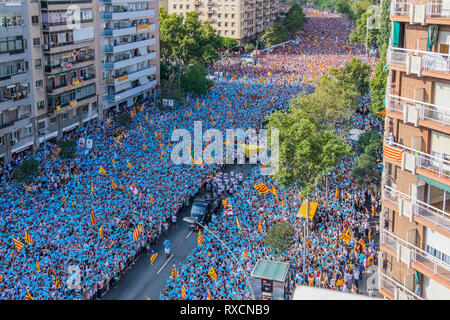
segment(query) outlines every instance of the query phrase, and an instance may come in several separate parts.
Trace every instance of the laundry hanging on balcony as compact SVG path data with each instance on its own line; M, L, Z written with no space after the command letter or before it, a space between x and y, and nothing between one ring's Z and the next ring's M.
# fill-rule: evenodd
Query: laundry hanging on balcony
M393 47L397 47L399 46L400 32L400 22L396 21L394 21L393 28L393 32L392 45Z
M428 51L432 51L432 49L436 41L438 34L438 25L429 25L427 29L427 45Z
M384 146L384 156L394 161L401 162L402 160L402 158L403 150L385 145Z

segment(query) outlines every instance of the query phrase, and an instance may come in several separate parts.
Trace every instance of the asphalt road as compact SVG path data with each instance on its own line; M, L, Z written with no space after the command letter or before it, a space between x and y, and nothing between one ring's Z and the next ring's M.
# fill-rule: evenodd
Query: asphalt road
M178 213L176 228L173 225L166 235L162 235L157 243L152 245L153 249L159 253L152 266L150 263L150 253L147 252L142 254L138 257L133 265L124 273L116 286L103 295L102 300L144 300L148 298L155 300L159 299L160 293L164 288L167 280L171 275L171 271L174 263L178 267L181 263L185 262L187 257L197 245L197 232L192 230L187 223L183 221L183 217L190 216L191 204ZM242 169L245 177L249 174L251 165L229 165L225 167L224 172L237 171ZM170 257L166 259L164 251L164 242L167 238L171 242Z

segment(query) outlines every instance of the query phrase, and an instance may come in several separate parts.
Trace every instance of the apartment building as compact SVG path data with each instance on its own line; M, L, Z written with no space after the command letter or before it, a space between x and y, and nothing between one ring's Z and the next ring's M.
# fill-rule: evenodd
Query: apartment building
M389 75L387 84L384 147L384 168L382 180L382 213L381 218L379 286L380 291L387 299L450 299L450 55L450 0L437 1L391 0L392 35L388 55Z
M31 56L32 39L30 35L31 21L28 17L29 6L27 1L0 1L0 162L6 162L10 161L12 154L33 146L34 138L33 118L36 114L36 107L34 103L34 90L35 82L43 79L35 78L32 71L34 66Z
M157 0L148 1L138 0L102 0L100 12L101 23L103 80L104 109L117 108L124 106L130 106L139 101L153 95L159 82L159 16L158 12L159 4Z
M279 0L197 0L193 1L189 0L167 0L167 4L163 3L168 9L169 13L184 14L190 11L194 11L199 13L199 20L203 22L208 21L217 31L221 36L237 39L241 43L246 43L260 36L276 19L279 8Z

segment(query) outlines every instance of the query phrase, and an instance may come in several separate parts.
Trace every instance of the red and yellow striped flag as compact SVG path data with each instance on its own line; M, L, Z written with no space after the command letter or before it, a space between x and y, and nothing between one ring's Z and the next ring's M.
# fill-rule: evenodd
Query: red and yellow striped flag
M31 237L29 233L28 233L26 229L24 229L25 234L24 238L23 238L26 243L30 244L30 245L34 243L34 242Z
M133 236L132 236L134 241L138 241L137 240L141 235L141 225L140 222L133 232Z
M205 300L211 300L211 296L209 291L206 287L207 293L207 299Z
M55 278L54 285L59 288L60 287L62 287L62 284L59 279L57 275L55 273Z
M34 300L29 291L27 287L26 291L27 293L25 297L26 300Z
M128 159L127 162L127 166L129 169L133 169L134 168L129 161Z
M278 191L271 183L271 189L270 190L274 196L277 196L278 195Z
M111 181L111 185L112 189L116 190L117 188L117 184L113 181Z
M99 233L99 237L102 238L103 236L103 225L101 225L98 231Z
M231 206L228 201L229 201L229 198L225 198L227 199L222 200L223 207L225 208Z
M150 260L151 264L152 265L156 258L158 254L157 252L153 252L151 255L151 256Z
M254 187L257 191L258 189L259 194L265 193L269 191L269 189L266 184L262 183L254 185Z
M107 175L107 171L101 166L100 165L99 172L100 174Z
M259 232L262 232L263 230L262 226L262 222L260 219L260 221L257 228Z
M215 280L217 279L217 275L213 267L212 266L208 272L208 275Z
M242 229L239 222L237 215L236 217L236 224L240 231L241 229L242 231Z
M343 286L344 282L343 279L339 279L336 283L336 287Z
M91 182L91 195L95 194L94 193L94 185L92 180Z
M18 240L14 238L12 238L13 241L17 251L20 252L22 248L24 245L24 243L23 243Z
M35 265L35 269L38 273L40 270L40 262L36 262Z
M173 265L172 272L171 271L171 276L173 279L177 278L177 270L175 265Z
M202 245L202 243L204 239L203 234L201 230L199 230L198 237L198 244L200 248Z
M90 223L92 228L95 224L96 220L95 221L95 216L92 210L91 212L91 216Z
M385 145L384 146L384 156L390 159L401 163L402 159L403 150Z
M62 200L64 204L64 206L67 206L66 199L65 195L63 193Z
M243 258L248 258L248 252L246 249L243 253Z
M185 300L186 296L186 288L184 284L185 283L183 283L181 291L182 294L181 299Z

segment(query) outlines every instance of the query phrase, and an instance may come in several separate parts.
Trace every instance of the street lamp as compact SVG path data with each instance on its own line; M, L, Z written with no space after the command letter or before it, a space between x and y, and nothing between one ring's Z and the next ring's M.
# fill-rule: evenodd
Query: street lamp
M183 220L184 221L190 224L196 223L197 224L202 227L203 227L203 229L211 233L221 244L225 246L228 251L232 254L233 258L238 264L240 268L241 268L251 292L252 298L254 300L256 300L250 283L247 276L245 272L245 270L240 262L229 247L226 244L226 243L221 240L217 235L204 225L200 224L197 220L198 219L193 219L189 217L184 217Z

